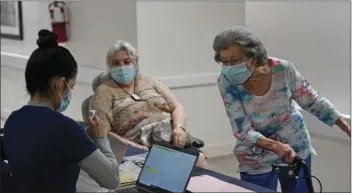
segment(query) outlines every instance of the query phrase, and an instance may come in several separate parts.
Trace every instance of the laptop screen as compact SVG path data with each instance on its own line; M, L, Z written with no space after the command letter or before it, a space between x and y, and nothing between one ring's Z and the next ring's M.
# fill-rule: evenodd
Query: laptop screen
M197 156L178 151L157 145L153 145L146 160L138 181L139 183L149 187L156 188L160 188L169 192L173 192L178 193L183 192L186 187L187 183L192 171L196 161Z

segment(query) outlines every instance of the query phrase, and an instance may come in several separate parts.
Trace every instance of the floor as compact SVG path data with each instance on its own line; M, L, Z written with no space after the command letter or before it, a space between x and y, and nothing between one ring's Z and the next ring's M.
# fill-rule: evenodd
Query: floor
M319 156L313 156L312 163L312 167L313 175L320 179L323 187L323 192L351 192L351 147L349 142L344 141L340 141L328 139L314 138L312 136L312 142ZM239 178L239 176L236 171L238 163L236 159L233 155L229 155L209 159L209 168L223 174ZM314 184L316 192L320 192L320 188L317 183L317 181L313 179ZM280 187L278 187L278 191L280 191Z

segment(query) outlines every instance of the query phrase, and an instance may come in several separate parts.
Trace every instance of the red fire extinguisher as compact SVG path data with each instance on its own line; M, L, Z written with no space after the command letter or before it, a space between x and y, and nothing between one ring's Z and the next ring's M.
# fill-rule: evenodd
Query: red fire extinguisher
M55 1L49 4L49 11L51 19L51 21L52 31L57 33L58 35L58 41L56 42L60 43L67 42L68 38L68 19L66 3L62 1Z

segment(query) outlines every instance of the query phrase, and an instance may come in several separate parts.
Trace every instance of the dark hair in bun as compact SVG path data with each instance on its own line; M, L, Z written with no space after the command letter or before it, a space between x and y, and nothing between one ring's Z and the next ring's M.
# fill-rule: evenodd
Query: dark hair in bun
M58 35L54 32L48 31L50 30L43 29L39 31L38 34L37 44L39 48L53 48L58 47L57 38L58 40Z
M39 37L36 43L40 47L34 50L27 62L25 73L26 86L28 93L32 96L38 94L47 97L51 95L53 88L51 88L53 79L56 77L64 77L67 82L76 76L78 69L77 64L73 56L68 49L58 45L57 41L58 35L55 33L45 29L43 29L38 32Z

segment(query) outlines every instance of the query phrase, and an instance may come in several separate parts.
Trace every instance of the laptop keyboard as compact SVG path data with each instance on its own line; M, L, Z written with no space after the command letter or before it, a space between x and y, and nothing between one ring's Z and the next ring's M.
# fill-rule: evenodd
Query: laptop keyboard
M135 187L132 187L128 188L120 189L116 192L119 193L145 193L146 191L141 190Z

